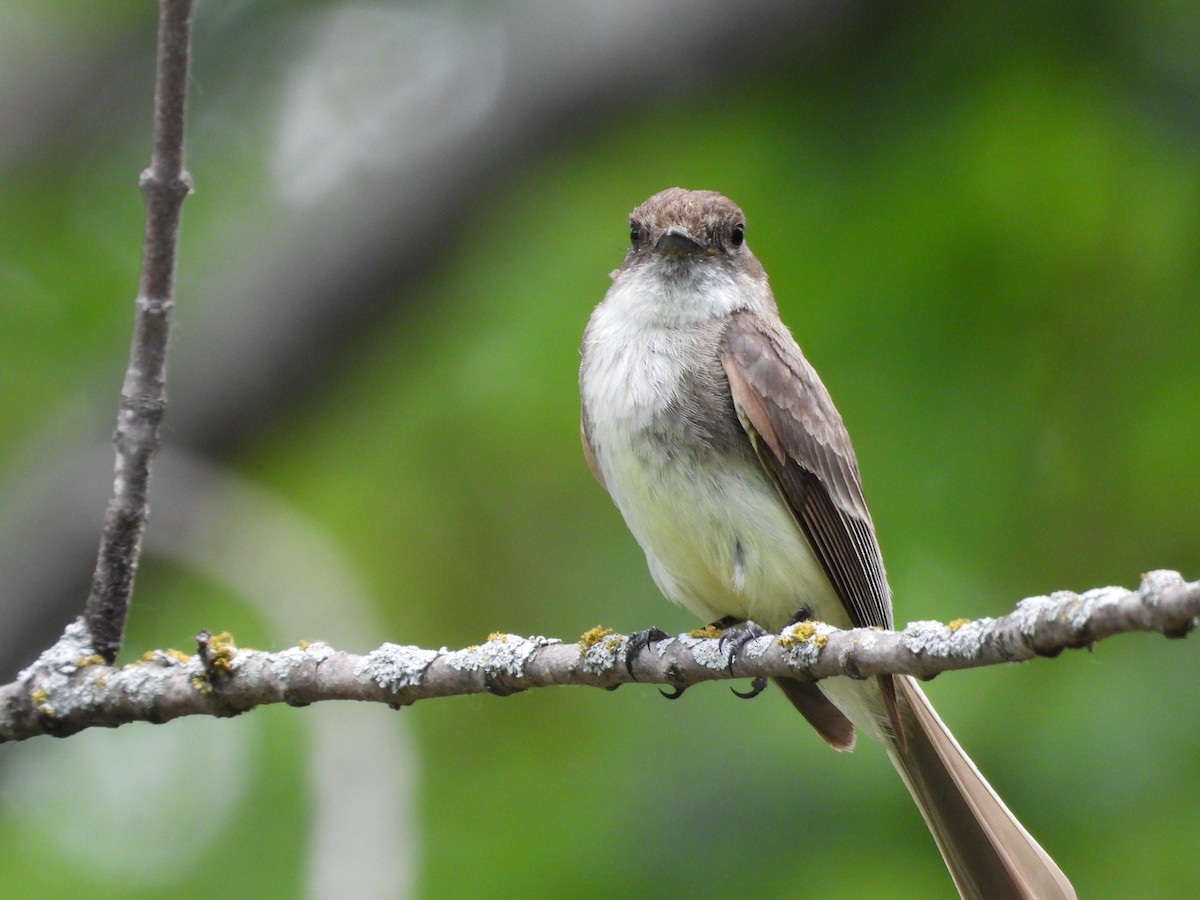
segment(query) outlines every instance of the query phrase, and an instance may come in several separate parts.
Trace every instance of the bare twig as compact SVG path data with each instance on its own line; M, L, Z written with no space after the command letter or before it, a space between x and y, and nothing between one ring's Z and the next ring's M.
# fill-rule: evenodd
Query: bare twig
M485 692L501 695L536 687L573 684L609 688L633 681L684 686L715 679L762 676L813 678L903 673L925 678L944 671L1054 655L1063 649L1086 646L1119 632L1156 631L1172 637L1186 635L1200 615L1200 582L1186 583L1178 573L1162 571L1147 574L1136 591L1110 587L1077 594L1066 592L1026 599L1005 617L952 623L916 622L897 632L869 629L839 631L821 623L805 622L745 644L731 660L727 644L704 631L653 643L635 658L632 676L625 665L628 637L596 628L575 645L548 638L496 634L483 644L458 651L424 649L387 644L364 656L338 651L322 643L305 644L275 653L237 648L228 635L199 634L196 654L157 650L138 663L112 669L88 654L87 634L79 622L14 683L0 688L0 743L45 734L64 736L95 726L112 727L134 721L163 722L185 715L231 716L263 704L282 702L300 706L323 700L350 699L409 705L420 699Z
M140 179L146 209L142 267L137 300L130 358L123 385L115 435L116 459L113 493L109 500L91 589L84 612L92 649L110 663L119 651L146 519L151 460L159 445L159 429L165 409L165 363L172 310L176 248L183 200L190 191L190 178L184 168L183 141L192 11L192 0L160 0L152 159Z

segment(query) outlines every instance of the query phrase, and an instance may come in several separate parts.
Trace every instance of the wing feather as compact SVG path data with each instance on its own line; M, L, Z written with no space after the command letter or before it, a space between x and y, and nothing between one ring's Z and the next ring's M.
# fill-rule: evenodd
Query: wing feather
M857 461L845 426L821 380L783 324L744 310L733 315L722 339L721 359L740 420L760 458L809 543L855 626L892 628L890 593L872 521L863 494ZM879 679L896 739L903 743L891 677Z
M892 627L890 596L881 555L863 494L857 462L846 429L822 382L785 329L749 312L736 313L723 337L722 359L738 414L760 457L812 547L856 627Z

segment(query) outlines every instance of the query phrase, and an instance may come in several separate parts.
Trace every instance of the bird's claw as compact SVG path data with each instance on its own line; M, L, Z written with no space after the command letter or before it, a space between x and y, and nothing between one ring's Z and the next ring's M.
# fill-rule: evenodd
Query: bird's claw
M628 638L625 653L625 666L630 676L636 680L636 676L633 670L633 663L636 657L651 643L671 637L666 632L656 626L652 626L648 628L632 633Z
M767 686L767 680L765 676L756 676L752 681L752 685L750 691L743 692L731 687L731 691L738 697L742 699L752 699L758 696Z
M728 656L727 668L731 675L739 652L748 643L759 637L765 636L769 633L753 621L733 619L724 625L731 617L727 617L714 624L727 629L719 640L720 650ZM767 682L763 676L753 678L751 690L743 692L730 688L735 695L743 699L751 699L757 696L766 688ZM740 628L730 628L729 625L742 624Z
M760 637L768 635L767 631L757 624L749 620L742 620L740 628L728 628L719 639L719 646L722 652L728 656L728 668L731 674L739 651L748 643Z

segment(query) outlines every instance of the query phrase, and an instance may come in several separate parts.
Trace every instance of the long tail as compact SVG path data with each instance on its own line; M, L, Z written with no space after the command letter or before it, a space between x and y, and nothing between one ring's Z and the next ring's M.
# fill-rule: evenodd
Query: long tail
M893 745L888 750L936 841L961 896L970 900L986 900L1076 898L1076 893L1063 872L1015 818L965 754L913 679L899 675L894 679L905 737L903 750Z

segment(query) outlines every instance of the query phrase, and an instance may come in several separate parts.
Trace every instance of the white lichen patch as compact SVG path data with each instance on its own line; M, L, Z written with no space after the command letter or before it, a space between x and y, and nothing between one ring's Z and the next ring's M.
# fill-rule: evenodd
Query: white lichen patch
M29 686L29 700L36 706L42 715L49 716L63 714L83 697L90 697L96 690L95 682L87 682L80 685L74 695L71 690L71 677L94 658L90 641L90 635L83 621L80 617L68 625L60 639L41 654L35 662L18 674L18 681Z
M1019 632L1026 637L1031 637L1035 632L1040 621L1053 618L1062 604L1063 597L1059 596L1058 600L1051 596L1036 596L1023 599L1019 602L1011 615L1015 620ZM1066 592L1066 598L1073 598L1075 595Z
M159 649L155 649L148 652L139 663L151 663L159 666L170 667L186 665L191 658L184 657L182 658L177 654L167 650Z
M1059 613L1059 617L1064 621L1073 633L1078 633L1085 629L1096 607L1109 602L1114 602L1129 593L1119 588L1105 587L1088 590L1067 602Z
M144 661L123 666L118 673L117 677L123 690L132 696L140 697L144 691L151 696L161 682L161 669L157 666L147 665ZM165 659L161 660L152 660L165 668L186 665L164 655ZM198 662L192 667L194 674L202 674L202 668Z
M822 622L810 620L806 620L787 627L779 635L778 642L783 658L790 664L800 666L808 666L816 663L829 637L836 629Z
M361 681L372 681L386 690L394 691L419 685L424 672L433 661L447 649L436 651L424 649L416 646L385 643L367 655L355 668L355 677Z
M259 650L238 648L234 646L232 656L227 655L220 664L217 675L224 675L235 671L261 658L269 657L269 653Z
M33 664L19 673L17 677L17 681L24 681L34 675L43 675L53 672L64 677L71 675L79 668L79 661L92 653L89 633L82 619L78 618L67 626L61 638L53 645L42 653Z
M677 639L681 645L687 649L697 663L706 668L718 671L727 668L730 662L730 647L728 643L711 637L698 637L688 634L682 634Z
M521 677L526 663L539 648L562 642L558 640L539 636L529 638L511 634L497 633L490 636L486 643L450 653L446 657L447 664L458 671L482 671Z
M271 667L276 676L285 679L294 673L299 667L312 663L321 663L330 657L334 653L333 649L323 642L312 642L300 646L292 647L271 655Z
M855 641L856 645L867 651L873 650L879 644L879 633L871 629L860 629Z
M771 634L767 634L754 638L741 646L737 652L740 657L747 659L754 659L759 658L765 654L770 648L777 637Z
M1179 573L1171 570L1153 570L1143 575L1139 589L1148 605L1153 606L1159 602L1161 594L1168 589L1176 589L1187 584Z
M918 621L909 623L900 634L901 643L908 650L917 655L931 655L944 658L955 657L967 658L976 655L983 640L993 620L988 617L964 622L953 628L936 621Z
M618 634L610 633L586 646L582 653L583 669L591 674L597 675L611 670L624 663L624 652L627 646L627 638Z

